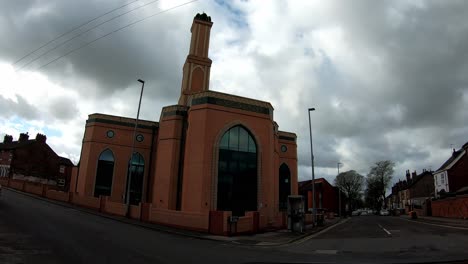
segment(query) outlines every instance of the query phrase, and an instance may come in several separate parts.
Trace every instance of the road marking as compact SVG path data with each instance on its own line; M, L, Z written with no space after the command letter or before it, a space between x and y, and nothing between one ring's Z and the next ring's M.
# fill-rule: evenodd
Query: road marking
M421 221L418 221L407 219L402 218L398 217L398 219L399 219L410 222L417 223L421 223L423 224L435 226L449 228L461 230L468 230L468 228L464 227L458 227L445 225L439 224L430 223Z
M391 236L391 233L381 225L379 223L378 225L379 227L384 230L387 234Z
M337 250L316 250L313 252L317 254L321 254L336 255L337 254Z

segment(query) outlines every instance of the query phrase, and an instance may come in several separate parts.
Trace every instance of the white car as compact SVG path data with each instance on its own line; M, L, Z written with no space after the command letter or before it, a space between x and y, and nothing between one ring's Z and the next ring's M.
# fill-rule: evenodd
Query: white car
M384 209L381 209L379 214L382 216L389 216L390 214L388 210Z

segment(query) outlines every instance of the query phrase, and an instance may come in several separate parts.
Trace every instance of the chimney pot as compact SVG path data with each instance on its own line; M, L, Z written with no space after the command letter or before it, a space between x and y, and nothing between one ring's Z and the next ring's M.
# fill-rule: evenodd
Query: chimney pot
M36 136L36 141L38 142L45 143L47 138L46 135L38 133Z
M29 137L28 133L20 133L20 135L18 141L19 142L24 142L28 140L29 138Z
M6 134L4 137L4 139L3 143L12 143L13 139L14 138L10 135Z

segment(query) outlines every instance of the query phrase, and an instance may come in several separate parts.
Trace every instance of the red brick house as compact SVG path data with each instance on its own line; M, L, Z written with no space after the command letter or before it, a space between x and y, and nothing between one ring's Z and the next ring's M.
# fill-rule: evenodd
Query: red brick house
M454 193L458 191L464 187L468 186L468 142L462 146L462 148L456 151L454 150L451 157L434 173L434 179L435 193L437 197L440 195L440 192L450 192Z
M21 133L18 140L14 141L12 135L5 135L3 143L0 143L0 177L20 178L33 181L50 182L59 182L64 189L68 186L70 180L71 170L74 165L69 159L57 155L46 142L46 136L38 133L35 139L29 139L28 133Z
M419 215L431 215L430 204L429 199L434 196L434 179L432 171L423 170L423 172L418 175L414 172L411 183L408 187L410 199L409 208L407 209L418 212Z
M315 180L315 202L316 208L324 210L330 212L338 213L339 209L339 203L338 188L330 184L325 178L319 178ZM299 195L303 195L305 198L305 208L312 208L312 180L306 180L298 183L298 191ZM345 196L342 192L341 200L342 199L341 203L342 207L342 213L344 213L346 201Z
M416 175L416 172L413 172L411 175L409 170L407 170L406 173L406 180L400 180L393 185L392 189L392 193L391 197L387 206L391 209L409 209L410 199L410 192L409 187L412 183L412 176L411 178L412 174L414 179Z
M411 199L416 198L428 198L434 195L434 179L432 171L423 170L423 172L418 175L412 177L412 181L410 185L409 186Z

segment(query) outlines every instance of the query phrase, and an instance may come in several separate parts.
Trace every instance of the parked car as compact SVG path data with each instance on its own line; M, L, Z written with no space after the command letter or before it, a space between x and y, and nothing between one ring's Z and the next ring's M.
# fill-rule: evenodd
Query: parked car
M362 210L360 215L368 215L368 211L367 210L363 210L363 212Z
M351 215L354 216L358 216L362 213L358 210L354 210L356 211L353 211Z
M389 216L390 214L388 210L384 209L381 209L379 214L382 216Z

